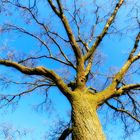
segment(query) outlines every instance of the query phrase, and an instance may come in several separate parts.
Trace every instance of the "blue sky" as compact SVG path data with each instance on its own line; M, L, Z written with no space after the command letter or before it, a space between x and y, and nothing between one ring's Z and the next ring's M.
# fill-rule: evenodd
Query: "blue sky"
M42 111L35 111L34 107L38 104L44 99L43 92L45 91L39 90L36 91L32 94L22 97L18 104L15 108L10 107L6 108L0 110L0 124L6 123L12 125L16 129L23 131L24 127L28 131L27 135L19 138L18 137L14 140L40 140L50 129L54 128L58 120L64 119L67 121L69 120L70 106L66 98L62 95L59 90L55 88L50 90L49 91L49 98L53 104L47 104L47 108ZM125 61L128 51L132 48L134 38L125 35L120 39L118 39L118 36L113 36L111 39L107 37L102 43L99 49L101 51L104 58L104 61L100 70L103 73L109 73L110 68L118 70L122 66ZM0 43L6 45L12 49L16 48L17 51L23 52L27 54L28 52L32 53L34 51L38 52L39 48L35 50L36 49L33 48L37 46L37 42L33 39L27 36L22 35L19 37L14 34L8 33L3 36L0 36ZM123 132L122 124L119 120L113 121L110 119L108 120L109 124L105 125L104 116L100 112L100 117L102 121L105 132L107 136L108 140L122 140L122 136ZM9 74L11 78L18 80L23 79L21 74L14 69L11 73L11 69L0 66L2 75L6 75ZM12 93L16 93L23 90L17 86L10 86L10 87L0 91L5 94ZM12 20L18 24L23 24L22 20L15 19L17 13L15 12L13 16L9 19L4 16L0 16L0 24L7 20ZM53 63L50 61L42 61L41 63L49 68L56 69L62 69L58 63ZM140 137L140 133L136 132L130 139L128 138L127 140L138 140ZM28 30L38 30L33 26L27 26ZM119 18L121 19L123 15L125 10L122 10L119 14ZM125 20L120 20L121 27L124 27ZM56 24L56 30L60 30L59 25L60 24ZM40 14L44 15L43 9ZM139 79L135 77L135 80L138 81ZM63 36L64 34L62 31L61 33ZM25 76L24 78L28 80ZM3 52L0 54L3 55ZM99 86L98 84L95 86ZM46 14L49 15L49 13Z

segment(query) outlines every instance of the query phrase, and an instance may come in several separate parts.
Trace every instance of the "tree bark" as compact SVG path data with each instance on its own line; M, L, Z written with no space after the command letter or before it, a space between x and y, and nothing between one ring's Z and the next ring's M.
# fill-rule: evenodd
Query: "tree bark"
M86 95L83 96L83 94L81 95L79 95L74 98L72 102L72 125L73 123L72 130L73 128L72 136L72 140L104 140L106 139L102 129L102 127L99 120L96 110L97 110L97 106L96 102L94 102L90 96Z

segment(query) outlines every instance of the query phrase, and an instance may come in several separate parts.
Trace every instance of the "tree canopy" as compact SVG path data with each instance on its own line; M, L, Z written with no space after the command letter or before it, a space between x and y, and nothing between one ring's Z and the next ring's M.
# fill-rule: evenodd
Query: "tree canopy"
M98 137L94 140L101 140L105 139L96 111L101 112L103 116L109 108L111 116L116 115L121 119L124 125L125 131L129 134L139 128L140 120L140 102L139 93L140 87L139 72L139 64L140 52L139 48L140 32L140 17L139 13L140 5L140 1L120 0L109 0L101 1L91 0L87 1L83 0L74 0L70 1L60 0L27 0L23 1L19 0L1 0L0 3L0 19L3 19L0 21L1 47L0 64L4 66L0 78L1 82L7 89L14 86L23 88L20 92L14 93L0 94L0 103L1 107L18 102L23 96L33 92L38 89L42 89L46 92L41 91L44 97L42 104L46 102L49 94L49 90L56 87L64 96L70 104L72 109L71 113L70 122L66 129L59 135L60 139L64 139L70 134L72 134L71 138L74 140L84 140L85 139L90 140L93 136ZM3 75L3 72L8 69L9 73ZM90 126L89 119L91 122L92 126Z

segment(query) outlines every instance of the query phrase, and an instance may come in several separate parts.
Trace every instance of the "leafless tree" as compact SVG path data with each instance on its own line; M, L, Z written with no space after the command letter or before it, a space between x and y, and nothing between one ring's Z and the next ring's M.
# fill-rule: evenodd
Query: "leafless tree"
M10 80L4 77L1 78L1 81L10 85L15 84L27 86L27 90L17 94L0 94L1 106L8 105L17 101L24 95L34 91L40 88L48 91L49 88L57 87L70 103L72 108L71 119L72 123L70 128L65 129L60 136L60 139L65 139L72 132L72 140L104 140L105 138L97 113L98 109L103 110L104 106L108 106L112 110L118 113L125 125L126 132L129 129L128 124L130 120L137 126L140 124L140 102L139 94L140 84L135 76L140 72L137 69L140 56L139 48L140 32L140 17L139 12L140 6L138 1L131 2L131 1L120 0L112 1L108 0L102 1L91 0L87 1L83 0L62 1L58 0L28 0L24 1L18 0L1 0L1 15L4 21L1 25L0 34L8 34L5 36L11 38L11 32L14 32L15 37L15 41L20 42L20 48L15 47L11 50L9 43L3 46L1 42L1 53L0 64L8 67L15 68L9 70L17 70L26 76L26 78L19 82L14 76L12 80ZM125 55L125 61L122 67L116 71L104 73L100 64L103 60L101 50L103 48L110 44L109 39L108 42L103 44L107 37L115 41L116 37L125 37L126 35L133 39L133 44L128 43L124 47L130 52ZM19 39L18 34L20 37L27 36L31 40L35 42L35 44L24 45L25 42ZM117 61L122 63L118 56ZM132 66L135 62L135 68ZM20 49L24 54L20 53ZM98 82L99 78L102 81ZM47 98L47 93L44 94ZM116 52L109 52L114 54ZM128 79L134 79L134 81Z

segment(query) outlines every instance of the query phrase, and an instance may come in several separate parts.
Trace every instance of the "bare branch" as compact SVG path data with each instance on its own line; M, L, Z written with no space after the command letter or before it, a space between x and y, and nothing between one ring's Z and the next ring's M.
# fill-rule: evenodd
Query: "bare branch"
M7 24L8 27L7 28L18 30L23 33L29 35L34 38L36 39L47 48L48 51L50 56L44 56L38 57L35 59L39 58L43 58L44 57L52 59L64 64L69 65L67 66L72 66L75 70L75 67L71 61L70 61L66 55L62 50L60 46L56 41L56 40L51 37L48 33L47 31L47 33L49 37L56 45L59 49L61 53L67 62L63 61L60 59L53 57L53 56L49 47L46 43L46 42L41 39L41 38L34 34L30 32L29 32L23 28L19 27L15 25Z
M62 0L57 0L57 2L60 12L60 14L63 14L63 7L60 1Z
M18 62L18 63L22 63L27 61L30 60L37 59L46 58L51 59L66 65L68 66L72 66L75 70L76 69L74 65L69 61L69 63L66 62L58 58L54 57L51 55L52 56L43 55L42 56L34 57L32 56Z
M121 108L117 108L112 105L106 101L106 103L109 107L118 112L121 112L126 114L140 124L140 120L138 119L137 118L137 117L132 115L132 113L130 113L130 112L126 110Z
M70 133L72 133L72 128L68 128L64 130L61 135L58 139L59 140L65 140Z
M125 93L125 91L132 90L139 90L140 88L140 84L128 84L130 85L125 85L120 88L116 91L116 94L122 95L121 94Z
M137 50L140 38L140 32L139 32L136 38L134 46L128 58L129 59L131 59L134 55L134 54L136 51Z
M103 30L100 35L99 35L94 43L88 52L84 57L85 61L91 57L89 56L92 56L96 50L103 38L106 34L108 30L115 18L117 13L124 1L125 0L120 0L119 3L117 3L115 8L113 12L105 25L104 29Z
M12 67L16 69L25 74L30 75L38 75L47 77L53 80L61 91L65 94L65 96L69 95L71 92L71 91L61 78L53 71L45 68L42 66L37 67L33 68L30 68L22 65L15 62L14 62L7 60L0 60L0 64L10 67Z
M90 72L92 65L93 61L93 57L92 56L89 60L88 64L85 71L85 75L87 76Z
M127 72L130 67L134 62L140 58L140 52L135 56L133 56L133 54L136 50L137 49L140 38L140 31L137 36L135 41L134 46L126 62L120 70L114 77L112 83L102 92L97 95L98 101L99 99L99 105L101 101L101 104L105 101L114 96L119 96L119 93L121 96L123 89L122 91L120 87L120 90L117 91L117 87L118 85L121 81ZM129 88L129 90L131 86L133 89L134 87L139 85L130 85L130 87L129 86L124 88L125 90L125 88ZM108 92L108 94L105 93Z
M140 31L137 35L134 45L133 49L132 50L129 55L128 59L124 65L121 69L114 77L113 84L115 81L117 86L118 85L128 70L133 63L140 58L140 51L135 57L134 54L135 52L138 47L138 44L140 40Z
M82 39L80 31L80 25L77 20L76 17L78 14L78 12L76 12L76 4L74 0L74 4L75 10L73 14L70 13L69 10L65 9L69 14L72 18L75 23L75 24L77 28L78 34L78 38L77 42L81 42L87 52L89 50L88 43L87 43ZM78 15L78 17L79 17L79 16ZM81 21L80 20L80 22L81 22Z
M48 2L50 5L53 11L59 16L60 16L60 12L59 11L55 6L52 1L53 0L48 0Z
M61 4L62 3L58 0L57 2L60 10L60 13L58 10L54 5L52 1L53 0L48 0L49 3L52 9L58 16L61 20L63 24L69 39L72 47L75 54L75 57L77 58L81 58L81 52L79 47L77 43L71 28L67 19L65 15L64 14ZM76 59L78 63L80 63L78 61L80 60Z
M74 67L72 68L76 69L72 62L71 62L63 51L61 47L53 37L51 37L48 33L48 35L50 38L58 48L60 52L65 59L68 63L68 65ZM54 59L58 60L57 58ZM52 57L50 58L55 58L53 57ZM62 62L63 61L61 61L61 62ZM59 61L60 61L60 60L59 60Z
M26 11L28 11L28 14L29 12L31 16L34 21L41 27L47 32L45 33L50 33L54 35L59 37L61 39L66 42L70 42L68 41L59 35L58 33L50 31L50 30L44 23L39 20L33 11L32 10L34 6L35 8L36 2L35 0L33 7L32 5L32 7L28 6L30 7L23 6L18 3L13 3L9 1L5 1L13 5Z
M21 32L34 38L38 40L41 44L45 46L51 56L51 51L45 41L44 42L41 38L34 34L21 27L19 27L16 25L8 24L3 25L6 26L2 29L5 30L16 30Z
M32 92L37 89L41 87L48 86L47 84L39 84L41 85L34 86L34 87L20 93L16 94L5 94L7 95L0 94L0 99L2 103L3 100L4 104L3 103L0 107L1 108L13 102L17 96L19 98L18 101L22 95L23 96L28 93Z

